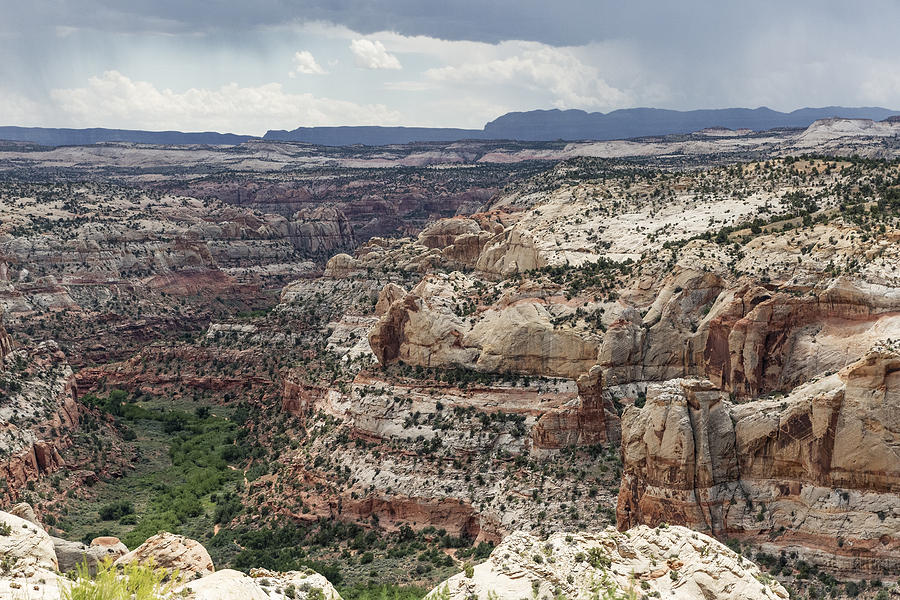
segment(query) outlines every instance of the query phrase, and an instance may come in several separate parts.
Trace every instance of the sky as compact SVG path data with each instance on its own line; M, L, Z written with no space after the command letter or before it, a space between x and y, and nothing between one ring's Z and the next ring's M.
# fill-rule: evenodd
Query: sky
M326 125L398 125L478 128L506 112L555 108L605 112L637 106L678 109L766 106L786 111L806 106L880 106L900 110L900 1L882 0L862 2L788 1L496 0L0 0L0 125L214 131L261 135L267 130Z

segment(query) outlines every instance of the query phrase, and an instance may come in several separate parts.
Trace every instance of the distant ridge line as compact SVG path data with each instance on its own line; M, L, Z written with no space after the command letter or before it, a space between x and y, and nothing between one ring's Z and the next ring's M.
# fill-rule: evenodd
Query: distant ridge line
M760 131L783 128L805 128L818 120L832 118L883 120L900 118L900 111L877 107L848 107L831 106L819 108L803 108L786 113L763 107L754 109L742 108L708 109L685 111L648 108L621 109L605 113L576 110L540 110L507 113L487 123L483 129L362 126L300 127L293 130L270 130L262 137L213 132L152 131L98 128L83 129L0 126L0 139L21 142L30 142L46 146L85 145L106 142L124 142L169 145L233 145L260 139L275 141L298 142L329 146L363 145L376 146L404 144L418 142L450 142L468 140L560 141L601 141L691 133L710 128L745 129Z
M206 132L154 131L99 128L76 129L72 128L55 128L0 126L0 139L11 141L30 142L48 146L79 145L87 145L106 142L124 142L169 145L227 145L240 144L258 137L228 133Z

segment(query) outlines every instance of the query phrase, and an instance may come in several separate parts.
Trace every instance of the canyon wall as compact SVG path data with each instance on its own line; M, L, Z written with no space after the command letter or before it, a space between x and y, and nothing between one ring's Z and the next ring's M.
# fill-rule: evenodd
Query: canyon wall
M617 511L620 529L639 524L679 523L715 536L744 539L774 554L784 550L843 573L891 574L900 570L900 495L900 356L895 349L877 348L838 373L812 380L786 396L735 404L710 381L683 378L649 386L645 406L628 408L622 419L624 470Z

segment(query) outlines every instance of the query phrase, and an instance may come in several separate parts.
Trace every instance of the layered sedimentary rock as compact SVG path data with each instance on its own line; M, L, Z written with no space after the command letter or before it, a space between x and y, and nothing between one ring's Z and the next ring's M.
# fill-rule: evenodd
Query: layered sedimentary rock
M897 452L900 440L900 356L895 349L877 348L838 373L802 385L787 396L735 404L709 381L682 379L649 386L644 408L629 408L622 419L624 470L617 511L619 527L666 522L683 524L712 535L745 538L774 553L781 550L795 551L805 558L845 573L895 574L900 566L900 462Z
M407 364L434 367L463 367L492 372L508 371L573 378L585 373L596 363L600 338L587 332L582 333L569 326L559 326L553 322L555 307L549 302L534 297L511 298L478 312L461 308L461 303L473 301L467 294L475 292L475 282L464 274L454 273L448 276L434 275L427 277L406 295L399 297L395 289L382 293L383 305L387 304L388 293L395 297L369 335L370 344L380 363L387 364L401 361Z
M438 585L426 598L448 597L452 600L490 599L511 600L533 597L562 597L578 600L594 598L658 597L688 600L707 599L738 600L787 599L789 593L779 584L764 577L757 566L708 536L676 526L654 529L640 525L622 534L611 529L598 533L555 534L544 540L520 531L510 535L493 551L487 561L475 566L471 574L461 573Z
M710 379L720 388L742 397L754 397L768 392L789 390L818 374L839 369L860 357L872 343L900 335L900 292L898 288L847 277L838 277L818 287L776 289L748 280L728 284L719 274L685 269L671 277L643 318L635 311L627 312L608 329L598 359L611 385L639 381L657 381L686 376L699 376Z
M297 212L293 216L294 225L291 232L294 243L300 250L310 255L317 255L337 249L349 248L355 245L352 225L342 211L334 207L319 206L312 208L304 208Z
M509 382L454 384L423 378L390 376L379 369L360 372L349 384L331 389L304 381L305 369L296 369L286 378L284 406L304 419L307 427L316 428L317 414L340 419L343 424L336 434L365 442L368 446L332 448L328 437L316 440L311 452L340 473L338 477L315 467L303 454L291 458L292 474L290 481L299 489L287 493L303 502L304 510L291 516L312 521L322 517L361 521L377 518L380 527L393 531L405 524L417 530L431 526L471 539L497 541L518 523L529 522L534 511L563 504L587 511L596 508L597 496L570 497L558 482L549 483L540 507L508 499L526 497L535 489L525 473L518 473L500 489L507 461L512 457L536 456L568 446L607 444L617 432L617 417L592 395L600 390L596 379L587 378L580 384L564 379ZM478 467L483 474L472 480L470 464L497 453L504 459L495 465ZM251 485L256 489L269 485L262 480ZM614 477L611 472L606 487L613 485Z
M604 399L601 371L600 366L593 366L590 371L577 379L578 397L557 408L551 409L540 417L531 432L532 439L535 447L545 449L557 449L575 446L585 446L618 442L620 434L619 418L614 407L609 401Z

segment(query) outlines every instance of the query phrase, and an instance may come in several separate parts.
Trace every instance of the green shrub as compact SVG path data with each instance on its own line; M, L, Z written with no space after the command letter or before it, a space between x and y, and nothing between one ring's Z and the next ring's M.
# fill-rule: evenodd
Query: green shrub
M116 520L126 515L134 514L134 507L131 501L124 500L113 502L101 506L98 511L101 519L105 521L112 520Z
M611 565L611 560L600 547L593 547L588 552L588 561L592 567L600 569L608 569Z
M74 582L64 588L62 596L63 600L156 600L171 594L176 586L182 583L178 571L172 573L165 569L158 568L151 562L145 565L134 563L127 564L119 574L113 566L111 559L98 564L96 573L92 576L86 562L79 565L76 572Z
M410 586L399 586L391 584L380 584L370 583L368 584L361 584L346 588L342 588L338 590L341 596L345 600L421 600L426 594L428 590L422 588ZM442 596L438 595L431 598L439 598Z

